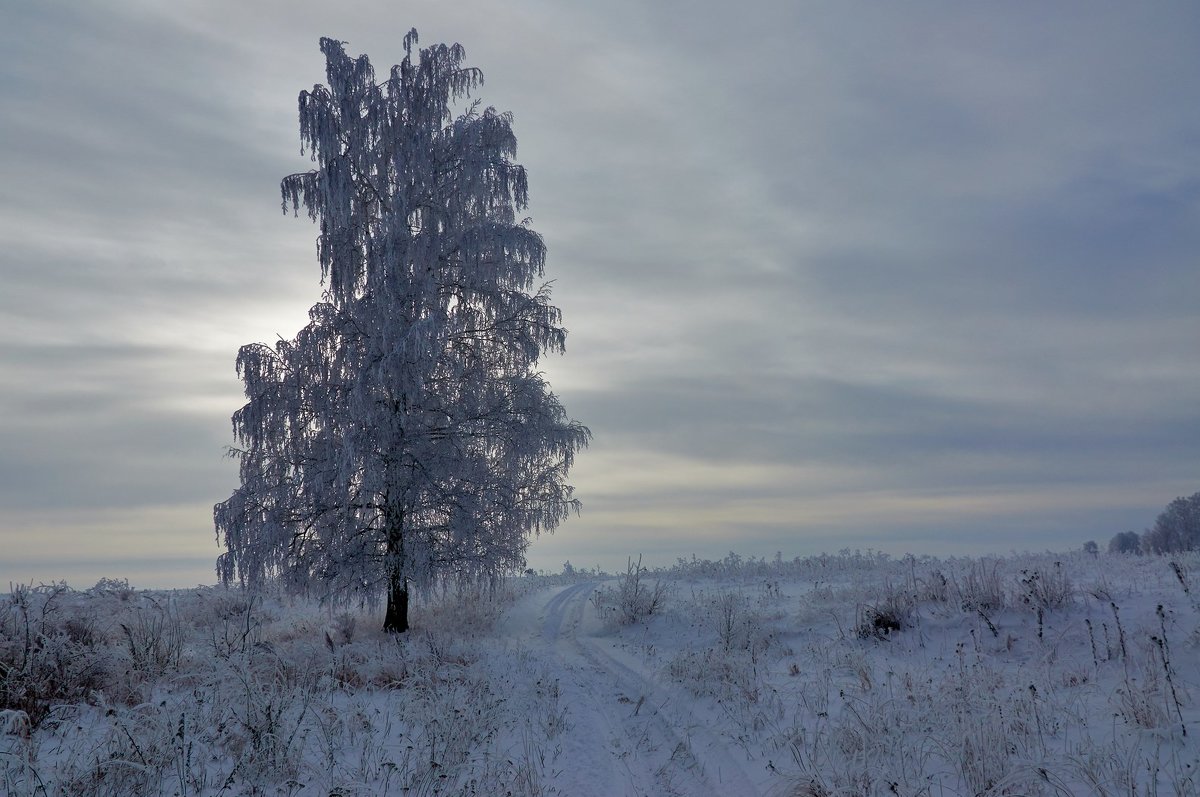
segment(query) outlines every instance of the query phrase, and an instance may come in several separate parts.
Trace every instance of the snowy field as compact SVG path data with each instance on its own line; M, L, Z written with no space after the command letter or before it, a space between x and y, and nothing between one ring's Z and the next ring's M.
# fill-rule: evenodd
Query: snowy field
M378 632L379 616L217 588L147 593L110 581L84 592L55 587L15 588L0 604L0 795L32 795L566 795L1198 795L1200 787L1200 556L1044 555L942 560L847 553L795 560L683 560L667 571L513 578L491 595L447 595L416 606L413 631L397 640Z

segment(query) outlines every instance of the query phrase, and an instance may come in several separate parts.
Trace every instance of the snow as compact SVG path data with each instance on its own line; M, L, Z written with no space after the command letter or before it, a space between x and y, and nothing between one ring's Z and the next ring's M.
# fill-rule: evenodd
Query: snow
M0 793L15 795L361 795L394 794L653 795L801 795L1200 794L1200 555L1022 554L990 559L892 558L848 552L793 560L681 560L674 568L638 574L644 591L663 585L662 601L625 614L629 577L592 573L510 579L497 593L429 595L413 609L414 631L397 638L377 632L379 618L364 612L342 613L299 599L214 588L149 593L110 581L84 592L57 586L15 589L0 609Z

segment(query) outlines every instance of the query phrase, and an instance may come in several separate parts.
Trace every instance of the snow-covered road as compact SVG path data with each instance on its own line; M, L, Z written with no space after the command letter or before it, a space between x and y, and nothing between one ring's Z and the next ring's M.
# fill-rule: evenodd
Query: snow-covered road
M756 768L705 722L699 720L690 707L693 697L667 683L615 646L589 599L601 582L586 582L539 592L518 602L506 619L506 631L522 640L545 662L559 692L565 720L545 772L547 782L562 793L576 795L647 797L659 795L749 797L763 793L749 773Z

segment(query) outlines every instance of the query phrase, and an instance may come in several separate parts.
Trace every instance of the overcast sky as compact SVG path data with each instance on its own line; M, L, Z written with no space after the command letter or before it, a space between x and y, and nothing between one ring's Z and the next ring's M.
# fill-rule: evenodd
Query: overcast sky
M627 553L667 564L679 556L810 554L847 547L935 555L1071 548L1149 525L1169 500L1200 488L1200 4L1135 3L569 2L54 2L6 2L0 26L0 584L65 579L82 588L107 575L148 587L211 583L217 548L210 510L236 487L229 416L243 401L233 362L240 344L294 336L320 292L312 223L280 214L279 178L310 166L299 154L296 95L325 77L318 37L340 38L383 71L402 57L402 35L416 26L423 44L458 41L485 75L483 102L512 112L533 201L529 212L549 248L549 274L570 335L566 355L544 365L567 410L596 436L571 475L585 511L530 549L533 567L623 565Z

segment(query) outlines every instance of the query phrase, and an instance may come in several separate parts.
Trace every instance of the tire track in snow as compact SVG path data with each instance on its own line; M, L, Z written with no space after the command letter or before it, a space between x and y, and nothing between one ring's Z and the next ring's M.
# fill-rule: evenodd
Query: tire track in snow
M659 683L621 662L601 644L592 640L580 639L587 657L594 662L597 668L613 674L624 689L637 694L643 703L642 712L650 711L666 735L677 741L671 761L685 762L698 768L703 788L700 792L685 791L686 794L736 795L750 797L760 794L750 777L730 751L728 742L712 731L687 708L689 697L673 687Z
M585 592L584 600L599 586L599 582L584 582L567 588L556 594L549 602L546 607L542 631L542 639L551 644L557 641L561 633L566 611L569 605L574 605L571 600L578 598Z
M574 724L564 745L572 759L565 765L589 771L607 767L610 777L606 785L593 781L597 794L673 795L677 797L738 796L752 797L761 793L730 752L727 743L689 712L686 696L621 662L601 640L582 632L584 612L598 582L584 582L563 589L548 599L541 620L540 637L561 669L560 686ZM611 782L614 775L619 775L620 783Z

